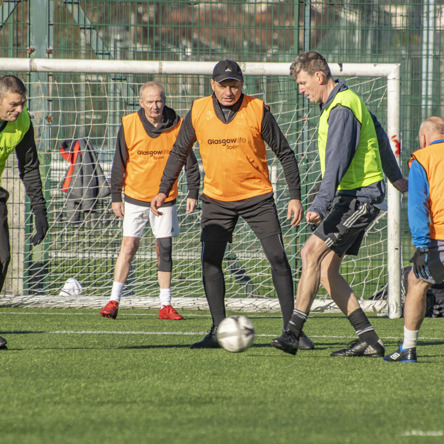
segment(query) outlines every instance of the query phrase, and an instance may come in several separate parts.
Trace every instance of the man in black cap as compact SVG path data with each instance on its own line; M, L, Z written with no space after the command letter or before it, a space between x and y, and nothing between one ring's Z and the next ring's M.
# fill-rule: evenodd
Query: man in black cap
M235 61L225 60L215 64L211 81L212 95L194 101L191 109L185 118L164 170L158 194L151 202L151 211L157 215L161 214L158 210L167 197L183 166L195 142L198 141L205 174L203 192L201 196L202 204L201 230L203 283L213 322L210 332L202 341L193 344L191 348L219 348L216 334L218 325L226 316L224 300L225 286L222 263L227 243L232 241L232 235L239 217L244 218L259 239L271 267L272 277L283 315L283 328L287 326L292 314L294 297L291 271L285 252L266 160L267 156L265 142L269 145L282 164L290 195L287 217L293 227L300 223L303 215L298 165L293 152L270 111L263 101L242 93L243 75L240 67ZM310 339L304 336L302 348L310 349L314 347Z

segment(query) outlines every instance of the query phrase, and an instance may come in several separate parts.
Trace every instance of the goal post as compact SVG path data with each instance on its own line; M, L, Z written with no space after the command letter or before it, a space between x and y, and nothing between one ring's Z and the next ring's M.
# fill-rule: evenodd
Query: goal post
M83 284L82 304L88 298L106 300L111 288L113 271L121 241L121 226L110 210L110 198L100 199L92 212L82 212L75 224L67 218L67 198L61 189L61 183L69 165L60 154L60 145L65 140L87 139L97 153L98 161L105 175L109 178L116 137L121 117L138 109L137 93L141 84L149 80L157 80L165 84L168 104L184 117L194 99L211 93L208 79L216 62L204 62L52 59L18 59L0 58L0 72L16 74L23 77L29 89L28 99L36 133L43 181L48 199L50 230L41 248L33 251L28 242L33 223L22 199L17 202L25 220L14 218L11 225L17 234L12 251L14 266L10 268L8 277L10 285L6 285L0 302L30 295L55 302L64 282L72 276ZM240 63L245 77L244 92L262 99L267 103L294 150L300 166L304 190L303 205L307 208L320 176L316 133L319 114L315 106L311 106L297 93L295 81L289 78L289 63L248 63ZM392 319L401 315L401 273L400 194L389 184L387 199L389 216L383 213L367 232L361 257L344 260L344 275L356 292L358 297L366 300L384 286L388 287L388 303L385 308ZM261 312L277 306L267 262L256 239L244 224L239 223L233 243L227 251L224 263L227 280L227 301L235 307L256 305ZM345 78L348 85L358 93L386 128L395 155L399 162L400 120L400 72L398 64L364 64L330 63L332 76ZM191 306L198 306L204 296L201 283L199 256L199 213L185 217L182 201L187 189L181 175L178 205L182 235L174 244L173 295L180 295ZM288 196L282 170L275 156L271 154L268 161L286 248L297 286L300 269L300 249L310 233L305 224L295 230L285 224L286 205ZM157 291L156 268L151 236L148 232L143 238L126 288L129 295L142 298ZM39 78L40 87L28 83L26 76L32 73L48 74ZM5 171L6 180L14 180L13 161L11 167ZM327 300L326 295L321 293L318 300Z

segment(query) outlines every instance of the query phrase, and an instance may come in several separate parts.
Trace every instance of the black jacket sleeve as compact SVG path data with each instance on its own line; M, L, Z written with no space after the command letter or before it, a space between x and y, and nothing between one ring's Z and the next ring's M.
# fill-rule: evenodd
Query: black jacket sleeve
M301 199L301 186L298 165L295 155L288 142L282 132L274 117L267 107L264 107L264 113L261 132L263 140L269 145L278 158L283 168L285 178L289 189L290 199Z
M122 202L122 193L123 185L125 174L126 166L128 159L128 148L125 141L123 125L122 124L118 132L116 146L111 172L111 185L110 183L112 198L112 202Z
M197 200L198 198L200 182L200 176L199 165L196 157L192 149L189 153L185 167L186 179L187 177L188 198L196 199Z
M22 140L17 146L15 150L18 161L19 175L25 186L26 193L30 199L33 212L39 209L46 208L46 202L43 195L43 190L41 178L39 170L39 162L37 149L35 144L34 131L32 123L30 127Z
M168 195L174 183L178 177L182 168L186 163L189 155L196 140L196 136L191 117L191 111L189 111L183 121L175 143L171 151L163 173L159 189L159 193L163 193Z
M403 177L403 176L396 159L394 154L391 148L389 139L385 131L380 123L377 119L376 116L370 113L372 117L374 124L377 136L380 154L381 162L384 173L392 184Z

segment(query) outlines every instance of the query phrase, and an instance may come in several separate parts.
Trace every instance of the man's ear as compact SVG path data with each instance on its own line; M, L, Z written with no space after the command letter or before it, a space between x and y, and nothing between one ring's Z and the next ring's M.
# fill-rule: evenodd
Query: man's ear
M319 85L323 85L325 82L325 78L324 74L321 71L317 71L315 74L317 80Z
M424 132L420 132L419 136L420 148L425 148L427 146L426 137L425 133Z

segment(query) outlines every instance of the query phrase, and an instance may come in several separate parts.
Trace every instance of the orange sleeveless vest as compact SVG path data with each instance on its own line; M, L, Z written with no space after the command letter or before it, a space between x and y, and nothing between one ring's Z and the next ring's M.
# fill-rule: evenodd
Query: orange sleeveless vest
M146 202L150 202L157 195L162 175L171 150L176 140L182 122L182 118L175 127L163 132L156 138L152 138L147 134L139 117L137 112L123 117L122 122L124 129L125 141L129 152L124 181L124 190L125 194L134 199ZM176 198L178 194L177 179L165 202L171 201Z
M265 144L261 136L261 130L264 102L251 96L244 95L242 104L234 119L229 123L223 123L217 116L214 109L213 100L211 96L195 100L192 107L192 123L196 133L205 174L203 193L212 198L226 202L238 201L268 193L272 191L267 162L267 156Z
M417 160L424 169L426 173L429 186L429 196L430 226L430 238L438 240L444 240L444 183L443 179L444 161L444 143L436 143L414 152L409 162L409 168L413 160Z

